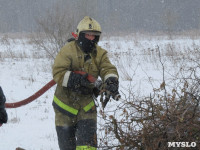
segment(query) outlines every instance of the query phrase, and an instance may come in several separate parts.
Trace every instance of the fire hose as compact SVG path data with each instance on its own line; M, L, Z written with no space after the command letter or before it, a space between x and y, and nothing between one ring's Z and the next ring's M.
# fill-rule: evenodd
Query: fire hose
M52 80L49 82L43 87L38 91L31 96L23 100L17 102L9 103L5 103L5 108L17 108L27 104L35 100L42 95L48 90L56 84L57 83L53 80ZM110 99L111 95L113 99L118 101L121 97L119 93L113 95L113 94L108 91L107 91L103 88L101 87L103 87L103 83L101 82L100 81L99 85L95 86L99 89L99 95L101 95L101 99L100 100L102 104L103 109L104 109ZM91 83L97 84L98 82L95 81L99 81L91 75L88 75L87 78ZM86 74L85 72L81 71L72 71L75 73L83 75ZM105 95L105 99L103 101L103 94Z
M52 80L49 82L43 87L38 91L31 96L25 99L18 102L9 103L5 103L5 107L8 108L15 108L20 107L29 103L33 101L42 95L48 90L56 84L57 83L53 80ZM89 75L88 74L87 79L92 83L94 83L96 80L93 76ZM79 74L83 75L86 73L82 71L75 71L73 72Z
M8 108L15 108L20 107L29 103L33 101L39 97L43 94L53 86L57 83L53 80L52 80L48 83L38 91L36 93L29 97L25 99L18 102L10 103L5 103L5 107Z

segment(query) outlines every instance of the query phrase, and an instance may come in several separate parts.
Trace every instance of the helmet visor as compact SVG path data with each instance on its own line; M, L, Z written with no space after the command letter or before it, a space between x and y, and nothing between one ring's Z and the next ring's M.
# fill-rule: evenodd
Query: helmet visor
M101 32L95 31L83 31L81 32L87 34L92 35L96 35L100 36L101 34Z

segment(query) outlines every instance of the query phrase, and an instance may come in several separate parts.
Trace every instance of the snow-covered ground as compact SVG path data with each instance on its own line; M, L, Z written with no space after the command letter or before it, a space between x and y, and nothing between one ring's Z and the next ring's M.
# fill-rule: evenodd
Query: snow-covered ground
M142 96L147 95L151 92L153 88L158 87L162 83L163 75L163 67L161 63L163 63L165 67L165 76L167 81L171 83L169 79L179 75L179 69L181 65L189 65L184 61L184 57L190 55L195 48L199 48L200 44L199 40L187 38L178 38L168 41L166 37L136 38L113 37L106 40L102 40L99 45L108 50L111 61L118 67L120 78L120 92L126 94L126 88L130 86L137 96ZM26 98L32 95L52 79L51 68L53 60L46 58L43 51L37 50L26 40L10 40L10 42L8 43L1 41L0 50L0 84L6 96L8 102L15 102ZM52 107L52 103L55 87L54 86L38 99L27 105L19 108L11 109L7 109L9 119L7 124L4 124L0 129L0 150L13 150L18 147L24 148L27 150L58 150L57 138L54 121L54 112ZM116 105L121 102L111 101L106 109L113 108L112 106ZM103 123L103 119L99 115L98 120L99 127ZM101 136L103 133L99 130L97 135ZM159 51L162 57L159 60ZM122 99L124 96L122 93Z

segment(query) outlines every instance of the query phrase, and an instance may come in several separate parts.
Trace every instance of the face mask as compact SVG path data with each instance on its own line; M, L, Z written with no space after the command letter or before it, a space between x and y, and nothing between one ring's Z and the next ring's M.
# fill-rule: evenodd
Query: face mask
M80 33L77 41L79 46L83 52L87 53L91 53L96 47L97 41L98 43L99 36L95 36L95 39L94 40L90 40L86 38L85 37L85 33Z

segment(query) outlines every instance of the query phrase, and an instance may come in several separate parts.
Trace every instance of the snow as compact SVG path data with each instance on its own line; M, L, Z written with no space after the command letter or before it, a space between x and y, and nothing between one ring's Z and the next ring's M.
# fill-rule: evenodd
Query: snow
M170 61L170 57L166 57L166 48L170 45L180 52L188 54L189 49L191 50L200 45L200 41L195 39L185 38L177 38L172 40L168 40L164 37L152 37L151 39L143 37L139 39L119 37L112 37L114 38L104 39L98 44L108 50L111 61L117 66L120 76L120 89L122 96L122 100L127 92L126 89L131 87L135 94L139 96L149 95L153 88L158 87L162 82L163 75L162 66L159 60L157 48L159 47L161 54L163 54L162 60L164 63L166 71L166 80L178 74L179 63L175 64L174 61ZM19 147L29 150L57 150L58 148L57 138L54 121L54 111L52 106L52 102L55 88L54 86L40 97L38 99L27 105L19 108L7 109L9 119L7 124L4 124L0 129L0 150L13 150ZM1 43L0 48L0 83L8 102L16 102L30 96L36 92L52 79L51 68L53 61L45 57L44 52L37 50L25 39L23 40L10 40L9 45ZM101 126L104 122L100 114L98 117L98 136L103 136L104 132L100 130ZM113 101L108 103L107 112L115 108L120 102ZM177 60L177 62L183 62L183 60ZM100 112L100 106L97 111Z
M54 115L53 110L51 105L53 97L54 88L52 88L39 98L35 101L25 106L14 109L6 109L9 117L8 123L4 125L0 130L0 139L1 137L0 149L5 150L9 150L14 149L17 147L21 147L32 150L37 149L58 149L56 141L56 136L54 124ZM3 89L7 99L7 102L13 102L21 100L26 98L30 96L46 84L52 78L51 73L51 68L48 60L34 60L26 59L18 61L8 59L1 63L1 71L0 84ZM45 71L48 67L49 72ZM39 66L44 65L43 67ZM47 68L43 68L46 66Z

